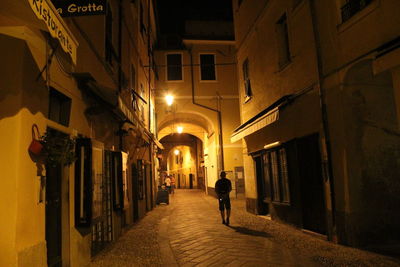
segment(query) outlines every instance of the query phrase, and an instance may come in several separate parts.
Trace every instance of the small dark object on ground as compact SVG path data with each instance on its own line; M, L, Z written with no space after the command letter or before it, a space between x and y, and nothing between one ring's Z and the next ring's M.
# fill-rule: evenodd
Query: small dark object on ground
M157 199L156 203L157 205L161 203L164 203L169 204L169 191L167 189L159 188L158 192L157 193Z

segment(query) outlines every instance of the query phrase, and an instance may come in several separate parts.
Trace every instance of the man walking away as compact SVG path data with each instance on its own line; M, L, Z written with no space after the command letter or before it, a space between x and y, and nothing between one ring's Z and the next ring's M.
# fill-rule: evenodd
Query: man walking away
M215 191L218 197L219 204L219 208L221 215L223 225L224 224L229 225L229 220L231 208L229 194L232 189L231 182L230 180L226 178L226 174L223 170L220 174L220 179L216 182L215 187ZM225 214L224 210L226 209L226 221L225 218Z

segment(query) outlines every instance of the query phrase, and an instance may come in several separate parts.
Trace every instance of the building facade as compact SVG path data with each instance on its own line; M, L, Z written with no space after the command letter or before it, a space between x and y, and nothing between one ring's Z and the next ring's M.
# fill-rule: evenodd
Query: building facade
M158 163L156 158L157 146L161 146L154 136L155 128L154 97L151 90L155 87L152 48L156 41L154 7L152 1L101 1L94 7L71 5L67 7L59 6L56 1L9 1L3 1L0 13L0 41L2 52L0 103L0 127L4 137L0 154L2 173L1 191L2 195L1 211L9 216L2 224L0 247L3 251L0 261L1 266L87 266L92 256L123 234L123 229L142 217L155 206L156 174Z
M239 97L242 123L231 136L232 141L242 140L245 148L246 201L248 211L260 214L270 214L273 219L288 223L300 228L321 234L331 240L355 246L370 246L399 240L398 209L394 203L398 203L399 187L398 155L399 137L397 68L399 63L397 56L399 31L398 18L394 15L399 7L396 1L314 1L310 0L276 1L234 1L233 5L239 80Z
M235 126L239 121L234 42L231 38L226 38L230 28L223 23L190 21L186 23L186 34L184 39L171 44L161 41L156 53L159 77L156 83L157 90L157 108L158 136L162 144L168 148L163 153L163 159L166 163L171 156L170 164L165 163L163 171L173 174L179 183L179 177L185 177L181 184L192 185L196 188L204 188L209 194L214 194L214 186L221 170L229 171L229 177L234 181L239 178L243 182L242 167L242 150L240 142L231 143L229 137ZM181 127L182 133L190 135L196 139L186 147L191 147L193 162L196 170L188 169L184 166L185 161L173 163L175 157L174 152L176 147L183 151L182 143L187 142L179 137L178 127ZM197 25L216 25L214 35L210 36L210 27L201 28ZM174 96L174 103L169 106L164 99L168 95ZM188 156L187 166L190 161Z

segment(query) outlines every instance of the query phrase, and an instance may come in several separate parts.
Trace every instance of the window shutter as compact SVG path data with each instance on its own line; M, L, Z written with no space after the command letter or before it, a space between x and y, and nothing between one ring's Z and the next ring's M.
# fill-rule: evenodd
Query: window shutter
M124 206L124 196L123 187L122 166L122 156L121 152L113 152L112 157L112 176L113 194L114 210L122 210Z
M90 227L92 220L92 202L93 198L92 193L92 149L91 140L88 138L80 138L76 140L76 144L75 151L76 149L77 160L75 164L75 226L80 227Z

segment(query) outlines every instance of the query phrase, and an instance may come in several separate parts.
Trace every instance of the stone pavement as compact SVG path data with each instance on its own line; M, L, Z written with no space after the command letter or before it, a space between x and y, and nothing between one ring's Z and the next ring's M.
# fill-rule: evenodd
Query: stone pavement
M176 259L179 266L293 266L312 266L311 261L300 257L291 251L270 240L269 236L264 232L253 230L239 225L233 215L229 227L222 224L217 204L217 199L213 202L207 201L203 192L197 191L180 190L173 198L171 211L168 222L169 226L168 234L172 252Z
M372 266L400 266L400 262L395 259L372 253L331 243L306 234L299 230L287 225L268 220L264 218L250 214L245 211L245 204L243 199L236 200L232 198L232 210L231 225L227 227L221 223L217 200L197 190L176 190L176 194L170 196L170 205L161 205L150 212L138 223L129 229L122 237L93 259L91 267L134 266Z

